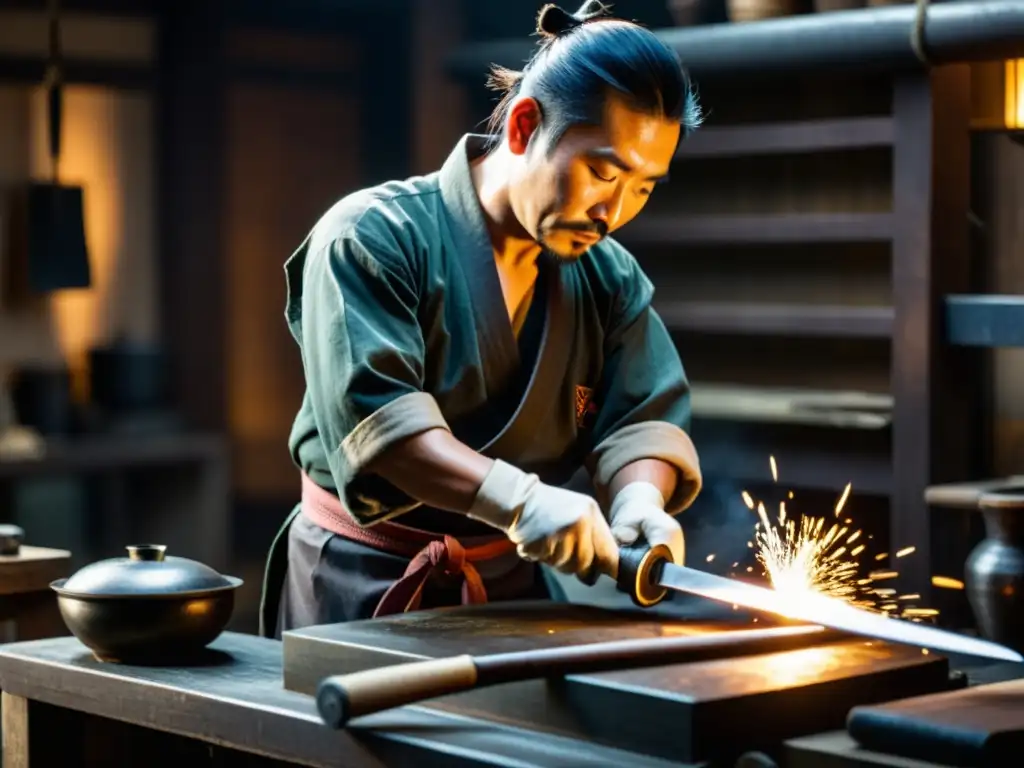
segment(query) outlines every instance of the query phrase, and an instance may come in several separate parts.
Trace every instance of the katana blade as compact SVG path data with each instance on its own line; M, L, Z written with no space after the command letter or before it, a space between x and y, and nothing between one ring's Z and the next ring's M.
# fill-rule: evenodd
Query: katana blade
M664 561L651 570L652 583L664 588L690 594L756 611L814 624L866 637L941 651L1016 662L1024 661L1024 656L1009 648L990 642L864 610L838 599L811 592L795 595L745 583Z

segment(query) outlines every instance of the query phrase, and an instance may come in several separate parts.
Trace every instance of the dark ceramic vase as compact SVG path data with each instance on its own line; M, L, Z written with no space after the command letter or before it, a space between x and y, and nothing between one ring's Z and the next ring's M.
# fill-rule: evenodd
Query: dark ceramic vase
M985 638L1018 650L1024 650L1024 487L1010 490L985 493L978 499L978 507L984 519L986 536L970 553L965 566L965 584L967 595L981 633Z

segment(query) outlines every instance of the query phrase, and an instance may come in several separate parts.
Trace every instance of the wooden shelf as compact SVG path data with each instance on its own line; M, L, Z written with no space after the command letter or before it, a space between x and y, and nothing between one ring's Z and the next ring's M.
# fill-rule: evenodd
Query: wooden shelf
M892 395L870 393L759 387L728 384L692 382L691 387L693 418L760 424L796 425L840 429L873 430L885 429L891 424L893 403Z
M153 88L156 81L156 75L153 66L147 63L123 62L107 62L76 60L72 59L62 64L62 77L67 84L96 85L128 90L145 90ZM44 58L22 57L5 54L0 56L0 82L36 85L45 81L47 63Z
M977 510L980 497L986 493L999 490L1017 493L1024 485L1024 476L1017 476L953 483L947 483L928 486L925 492L925 499L928 504L939 508Z
M952 295L945 298L946 318L946 341L955 345L994 348L1005 347L1024 347L1024 296L1014 295Z
M756 304L717 302L660 302L655 298L655 308L670 330L706 333L814 337L873 338L890 338L892 331L895 311L889 307L838 306L775 304Z
M46 443L45 454L38 458L0 459L0 479L19 479L23 477L66 473L93 472L143 466L227 459L225 441L217 435L197 434L151 436L90 436Z
M704 127L679 145L678 158L722 157L748 155L787 154L807 154L816 152L892 146L894 138L894 124L891 117L881 116L744 125L739 126Z
M882 242L890 240L894 231L892 214L886 213L787 213L785 214L681 216L663 214L647 215L617 233L616 238L628 247L641 246L705 243L710 244L834 243L841 242Z

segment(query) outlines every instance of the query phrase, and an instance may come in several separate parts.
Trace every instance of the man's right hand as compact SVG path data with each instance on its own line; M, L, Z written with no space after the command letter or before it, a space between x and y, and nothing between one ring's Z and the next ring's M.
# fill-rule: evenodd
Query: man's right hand
M509 538L517 544L520 557L545 563L569 574L587 573L594 565L599 572L609 572L618 557L618 547L597 502L586 495L547 485L538 481L527 498L518 519L508 532Z
M520 556L526 559L545 563L567 574L582 575L595 570L605 573L613 573L618 561L618 547L597 502L588 496L541 483L536 475L528 474L504 462L496 461L479 490L468 516L503 530L516 545Z

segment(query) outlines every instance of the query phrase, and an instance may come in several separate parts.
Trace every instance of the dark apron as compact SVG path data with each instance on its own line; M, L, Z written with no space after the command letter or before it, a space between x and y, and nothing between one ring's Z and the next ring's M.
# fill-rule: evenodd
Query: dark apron
M547 311L536 361L519 403L511 416L498 433L476 450L489 457L514 462L532 445L534 425L546 418L553 402L551 393L558 391L567 374L567 363L571 349L570 319L575 315L571 292L565 292L558 265L550 265L545 281ZM273 540L266 562L260 610L260 636L273 637L277 634L279 617L288 568L290 530L301 510L298 504L286 519ZM538 569L542 576L544 589L551 598L564 600L564 593L554 578L546 570ZM336 546L346 551L338 553L349 561L360 554L358 548L369 549L353 542L339 541Z

